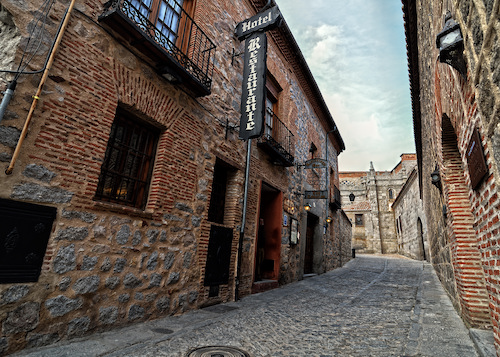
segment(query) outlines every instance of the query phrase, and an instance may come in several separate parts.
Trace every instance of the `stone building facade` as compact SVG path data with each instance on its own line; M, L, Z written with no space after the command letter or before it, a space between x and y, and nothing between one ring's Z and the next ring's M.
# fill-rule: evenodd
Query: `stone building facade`
M8 43L11 49L1 55L1 91L15 77L17 86L0 124L0 159L8 169L0 174L0 328L0 355L129 323L182 312L232 299L301 279L305 273L321 273L345 264L350 258L351 224L340 208L337 156L345 149L342 138L287 24L267 33L267 110L264 136L251 144L248 198L245 227L240 244L245 176L246 143L238 139L244 44L233 35L236 24L263 9L265 0L224 0L163 2L163 7L148 9L148 0L94 0L56 1L49 10L38 0L3 0L1 5L2 43ZM69 17L47 78L39 73L16 75L16 68L34 73L44 66L67 8ZM326 189L329 199L308 199L314 208L307 213L303 210L305 189ZM312 158L326 158L327 166L313 172L302 165ZM34 103L34 112L23 143L22 129ZM323 181L310 180L311 175L326 177ZM34 95L43 80L43 90Z
M339 172L342 207L353 224L353 235L352 239L353 249L360 253L377 253L386 254L398 252L398 242L394 214L392 205L398 193L405 183L416 164L416 154L402 154L400 162L390 171L375 171L373 163L370 163L370 170L365 172Z
M419 178L423 203L426 216L431 260L442 283L466 323L471 326L493 328L497 352L500 346L500 282L498 278L500 261L498 248L500 223L499 214L500 203L498 190L500 150L499 142L500 134L500 69L498 62L500 55L500 2L492 0L471 0L457 1L423 0L410 1L404 0L403 5L406 33ZM459 27L461 33L451 42L454 46L450 56L437 48L446 21L451 29ZM437 178L432 182L431 173Z
M426 220L417 179L418 175L416 169L414 169L401 189L392 205L396 222L396 228L398 244L398 253L409 257L413 259L422 260L430 260L429 247L427 237Z

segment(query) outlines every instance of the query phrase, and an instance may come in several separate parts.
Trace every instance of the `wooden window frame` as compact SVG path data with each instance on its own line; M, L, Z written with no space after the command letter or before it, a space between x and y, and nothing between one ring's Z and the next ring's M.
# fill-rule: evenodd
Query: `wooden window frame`
M264 131L264 135L269 135L270 137L274 137L274 130L275 126L274 121L274 116L276 112L277 108L277 99L268 91L267 90L266 102L265 125Z
M182 16L182 12L177 12L174 7L177 5L186 13L191 17L193 17L196 0L151 0L151 5L149 6L144 3L148 0L134 0L143 5L139 7L148 9L149 16L145 15L152 24L177 47L183 51L187 50L188 41L182 41L181 38L184 32L187 21L185 16ZM173 30L171 19L169 24L162 22L168 30L167 31L175 36L175 42L159 28L157 25L159 21L158 17L160 9L160 3L164 2L169 9L179 15L177 23L177 28ZM134 4L133 6L137 8Z
M279 95L282 89L272 74L268 72L266 78L266 113L264 133L269 135L274 138L275 134L275 127L274 118L275 116L279 117L278 113L279 107ZM270 129L269 131L268 119L268 115L270 115L270 120L271 122ZM272 102L272 106L268 106L268 102Z

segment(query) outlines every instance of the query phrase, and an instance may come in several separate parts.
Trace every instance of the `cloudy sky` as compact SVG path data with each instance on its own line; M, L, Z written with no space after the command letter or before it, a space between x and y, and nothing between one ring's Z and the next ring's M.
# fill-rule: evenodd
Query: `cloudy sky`
M391 170L399 162L401 153L415 152L413 136L410 95L401 0L275 0L298 43L321 90L325 100L345 142L346 149L339 157L340 171L368 170L372 160L376 170Z

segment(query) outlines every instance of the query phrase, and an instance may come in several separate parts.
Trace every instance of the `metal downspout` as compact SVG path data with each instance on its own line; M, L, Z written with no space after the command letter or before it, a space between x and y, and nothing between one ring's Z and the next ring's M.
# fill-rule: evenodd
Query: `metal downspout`
M4 96L1 103L0 104L0 124L2 120L6 111L8 105L14 93L17 83L17 82L14 78L9 84L6 91L5 90Z
M20 152L21 147L27 134L28 128L38 101L40 97L44 84L48 76L49 71L53 63L58 48L61 41L70 18L71 13L75 4L76 0L72 0L69 6L62 25L61 32L59 33L53 48L48 62L40 82L36 93L33 97L33 101L31 106L22 131L18 142L9 166L4 172L8 175L12 174L12 172Z
M239 300L239 290L241 271L243 244L244 232L246 224L246 216L248 197L249 175L250 164L251 156L251 143L252 139L248 139L247 146L247 152L245 174L245 180L244 193L243 206L242 221L240 227L240 233L238 247L237 272L235 286L235 301Z

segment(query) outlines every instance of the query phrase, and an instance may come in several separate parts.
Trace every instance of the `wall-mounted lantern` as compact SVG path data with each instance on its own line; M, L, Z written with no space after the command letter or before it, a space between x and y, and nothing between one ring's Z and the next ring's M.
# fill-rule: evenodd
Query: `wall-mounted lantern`
M304 210L308 212L309 211L310 211L312 207L310 207L312 206L308 203L304 205Z
M332 222L332 219L329 215L326 219L326 223L328 224Z
M445 16L443 29L439 33L436 38L436 45L439 50L439 59L441 63L446 63L454 68L466 79L467 70L465 61L463 55L464 46L463 39L460 28L460 26L452 17L450 12L448 11Z
M441 192L442 188L441 181L440 172L438 167L437 164L435 169L431 174L431 183L437 187Z

